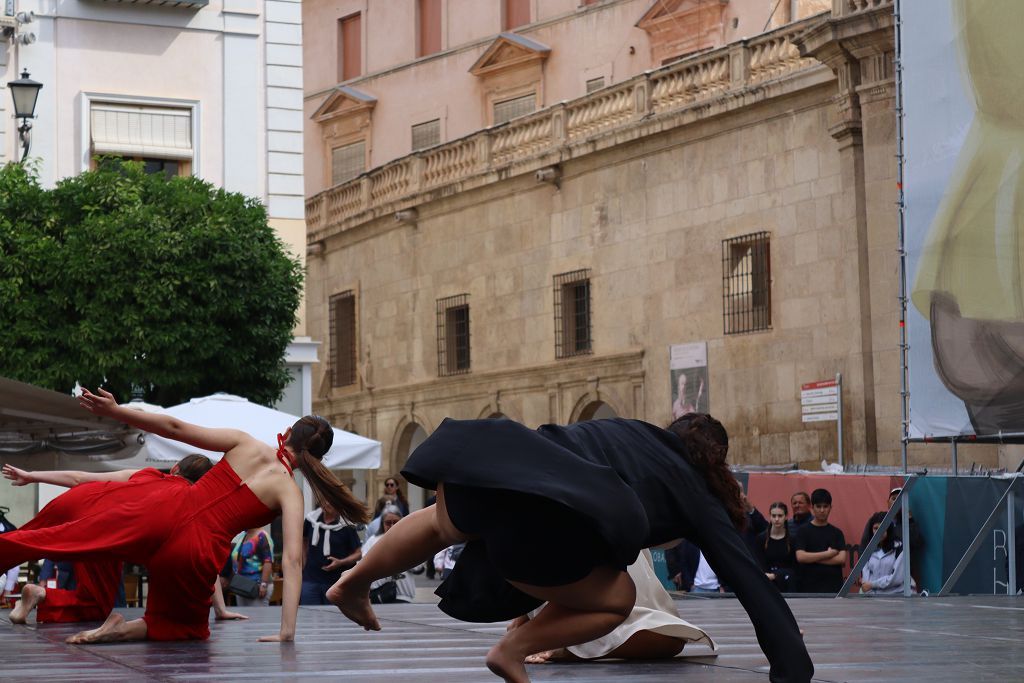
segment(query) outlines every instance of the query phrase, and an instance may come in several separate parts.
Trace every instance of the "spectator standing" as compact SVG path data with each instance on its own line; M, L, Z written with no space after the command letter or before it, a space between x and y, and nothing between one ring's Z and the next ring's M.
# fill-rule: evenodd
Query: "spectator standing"
M413 602L416 595L415 581L410 571L403 571L398 574L374 581L371 586L371 592L384 588L386 583L393 582L395 586L393 599L386 599L385 601ZM403 518L400 511L396 506L385 507L380 517L380 530L378 534L367 538L363 545L362 552L364 556L368 555L376 543L396 524Z
M717 576L706 560L703 553L700 553L699 561L697 570L695 574L692 593L720 593L724 591Z
M862 572L860 592L867 594L895 594L903 592L905 553L901 552L901 544L893 538L891 524L879 542L879 546L871 555ZM868 520L872 535L878 530L886 514L884 510L876 513Z
M262 527L249 528L236 544L232 552L232 565L236 574L260 582L258 597L250 598L235 594L236 601L239 606L269 605L272 585L273 555L272 541Z
M812 520L798 529L795 542L796 571L797 591L807 593L837 593L843 585L842 567L847 561L846 543L842 531L828 522L832 507L832 496L826 489L817 489L812 492L811 498Z
M741 533L745 542L753 557L757 558L757 539L760 534L769 528L769 523L761 512L750 502L745 493L741 494L746 518L746 525Z
M795 561L795 550L787 521L788 508L784 502L778 501L771 504L769 511L771 527L758 535L756 545L758 558L767 577L783 592L791 591L791 578Z
M394 496L394 504L399 510L403 517L408 516L409 512L409 503L401 489L396 477L389 477L384 481L385 496Z
M803 490L793 494L791 498L791 507L793 512L793 516L789 523L791 536L795 534L798 529L812 520L813 516L810 510L811 504L810 496Z
M20 566L15 566L4 571L0 578L3 584L1 587L4 595L12 593L17 585L19 574ZM6 508L0 508L0 534L15 530L18 528L7 519L4 513L10 510Z
M340 578L343 571L355 565L362 555L361 543L355 528L346 520L325 500L321 506L307 514L303 526L303 572L300 605L327 605L326 590Z
M679 543L665 551L666 560L669 575L678 590L689 593L693 588L694 580L700 561L700 552L696 545L683 538Z

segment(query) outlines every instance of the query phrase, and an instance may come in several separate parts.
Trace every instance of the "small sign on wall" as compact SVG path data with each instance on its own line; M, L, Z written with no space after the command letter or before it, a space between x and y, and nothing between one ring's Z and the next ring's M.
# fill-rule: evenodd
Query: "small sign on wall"
M838 421L840 393L837 379L833 379L802 384L801 391L802 422L806 422Z
M670 373L673 420L687 413L709 413L709 395L707 345L706 341L686 344L670 346Z

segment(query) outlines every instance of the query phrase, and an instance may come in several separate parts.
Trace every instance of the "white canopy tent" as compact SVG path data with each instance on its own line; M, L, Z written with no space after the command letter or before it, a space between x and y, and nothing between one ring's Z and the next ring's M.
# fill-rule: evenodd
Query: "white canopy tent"
M238 396L219 393L207 397L195 398L186 403L164 409L164 413L188 422L206 427L239 429L276 448L277 434L282 433L300 418L293 415L256 404ZM335 428L333 445L322 461L329 469L374 469L380 467L382 443ZM145 466L167 467L190 453L201 453L217 461L223 454L207 451L148 433L145 437Z

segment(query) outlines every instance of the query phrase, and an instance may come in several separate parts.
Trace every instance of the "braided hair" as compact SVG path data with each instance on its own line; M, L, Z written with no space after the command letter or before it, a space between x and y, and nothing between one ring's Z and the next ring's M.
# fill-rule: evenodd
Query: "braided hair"
M332 445L334 434L330 423L322 417L315 415L307 415L298 420L291 428L291 432L286 444L295 454L298 467L311 486L318 503L327 502L344 518L353 523L366 523L370 519L365 505L355 497L347 487L321 462Z
M721 501L735 527L741 530L745 527L746 519L741 488L726 463L728 451L728 435L723 425L716 419L705 413L687 413L671 423L667 429L681 439L684 447L680 452L684 459L698 470L704 477L712 494Z

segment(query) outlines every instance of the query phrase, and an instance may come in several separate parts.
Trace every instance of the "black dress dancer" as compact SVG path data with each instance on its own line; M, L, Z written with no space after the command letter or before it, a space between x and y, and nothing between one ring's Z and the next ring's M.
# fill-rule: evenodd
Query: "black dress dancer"
M745 518L739 487L725 463L729 438L719 422L704 414L686 414L665 430L634 419L595 420L566 426L544 425L535 431L508 420L446 420L409 458L402 475L415 486L438 489L438 505L416 512L395 526L380 542L389 546L356 565L328 593L328 598L350 618L368 629L380 629L366 596L370 582L423 561L433 553L453 543L468 542L456 568L439 590L444 612L466 621L497 621L519 616L547 601L538 617L511 631L487 654L488 667L507 681L529 681L522 661L527 654L585 642L610 632L626 618L635 600L635 589L625 570L641 549L686 538L697 544L720 579L732 588L752 620L760 646L770 662L771 681L809 681L814 671L792 612L751 556L737 529Z

